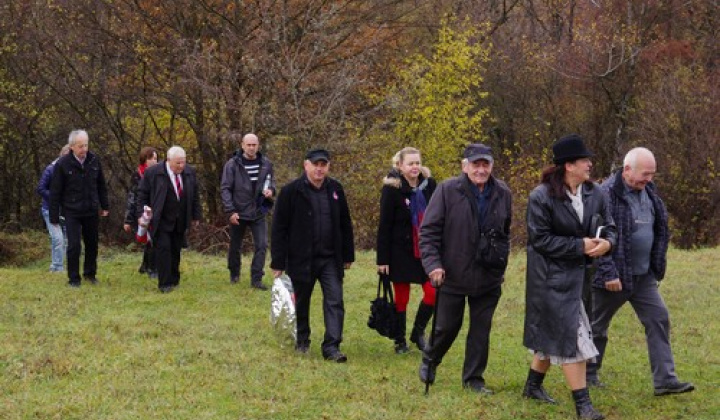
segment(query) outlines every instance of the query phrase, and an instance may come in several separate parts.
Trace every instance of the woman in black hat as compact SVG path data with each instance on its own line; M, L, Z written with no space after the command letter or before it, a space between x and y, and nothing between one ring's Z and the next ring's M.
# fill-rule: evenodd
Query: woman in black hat
M586 362L599 354L592 341L589 322L582 300L583 287L591 260L609 252L616 241L616 231L606 202L598 185L590 181L591 155L580 136L573 134L562 138L553 145L554 165L543 171L541 184L530 193L527 212L528 245L527 250L526 297L526 312L523 342L534 354L523 393L524 397L550 403L556 403L541 387L544 377L551 364L560 365L572 392L578 418L599 420L604 418L592 405L585 380ZM597 236L598 226L604 226L601 235Z
M424 270L420 259L419 240L419 232L426 206L436 187L436 182L431 176L429 169L421 165L420 150L410 147L406 147L396 153L393 159L393 168L383 181L380 207L380 218L377 236L377 258L378 272L389 277L393 284L396 309L400 315L400 330L395 340L395 352L400 355L409 351L406 341L406 311L410 296L410 287L411 283L422 284L423 296L417 311L410 339L421 350L425 349L425 329L432 315L435 301L435 292Z

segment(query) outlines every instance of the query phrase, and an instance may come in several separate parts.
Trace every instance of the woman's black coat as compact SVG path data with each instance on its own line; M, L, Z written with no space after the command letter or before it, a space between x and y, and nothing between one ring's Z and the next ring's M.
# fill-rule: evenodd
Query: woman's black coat
M616 243L616 230L607 202L598 185L586 181L583 185L582 198L584 206L584 220L580 221L567 196L560 199L550 197L548 185L542 183L530 193L527 209L527 230L528 234L526 288L526 312L523 343L528 348L551 355L566 357L576 356L583 283L590 280L585 275L591 261L585 258L583 237L595 237L596 225L605 225L602 236L614 247Z
M389 279L394 282L423 284L428 278L423 268L421 259L414 256L414 251L410 205L410 198L412 194L412 188L404 177L398 171L393 171L385 179L381 194L380 211L380 217L377 235L377 254L376 259L377 265L389 265ZM437 184L425 167L419 178L419 185L428 204ZM428 181L422 188L424 180Z

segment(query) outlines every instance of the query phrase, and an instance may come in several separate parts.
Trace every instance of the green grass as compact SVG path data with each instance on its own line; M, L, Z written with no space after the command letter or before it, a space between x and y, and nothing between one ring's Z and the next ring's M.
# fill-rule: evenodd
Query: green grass
M374 253L360 253L358 262L348 271L345 286L346 318L343 350L350 359L344 366L323 361L319 348L323 333L320 288L316 289L312 312L313 342L309 357L298 356L269 329L269 293L251 290L245 269L240 284L230 286L224 258L188 252L183 255L181 288L168 295L158 293L154 282L136 272L141 254L101 248L100 285L69 289L64 276L47 274L48 259L20 268L0 268L0 419L507 419L574 419L574 409L560 370L552 367L545 384L548 392L560 402L557 406L543 405L520 398L531 355L521 346L524 311L524 254L514 255L493 325L490 361L486 376L487 385L497 393L483 398L462 389L460 376L464 351L465 328L438 370L437 381L427 397L417 375L420 354L415 348L407 355L394 355L391 342L366 327L369 303L375 294ZM654 398L643 330L629 306L624 307L613 323L603 379L610 387L592 391L594 404L611 419L720 419L720 325L718 321L720 254L719 249L688 252L671 250L668 277L660 288L671 312L675 358L680 379L693 381L698 389L691 394ZM420 288L412 289L410 320L420 296Z

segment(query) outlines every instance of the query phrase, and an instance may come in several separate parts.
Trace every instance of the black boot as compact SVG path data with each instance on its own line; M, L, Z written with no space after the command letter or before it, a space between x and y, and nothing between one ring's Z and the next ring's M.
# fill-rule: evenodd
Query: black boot
M421 351L425 351L427 345L424 333L427 325L433 315L434 307L421 302L416 315L413 328L410 337L410 341L416 344Z
M421 382L426 383L433 384L435 379L435 374L438 363L434 362L424 353L422 359L419 369L419 375Z
M587 387L572 391L572 395L575 402L576 411L578 419L595 420L603 420L605 417L597 411L593 407Z
M549 396L542 386L545 377L545 373L541 373L529 368L528 377L522 394L524 398L534 399L552 404L556 404L555 400Z
M404 354L409 352L409 351L405 337L406 333L406 312L399 312L397 321L398 323L398 333L394 339L395 343L394 349L396 354Z

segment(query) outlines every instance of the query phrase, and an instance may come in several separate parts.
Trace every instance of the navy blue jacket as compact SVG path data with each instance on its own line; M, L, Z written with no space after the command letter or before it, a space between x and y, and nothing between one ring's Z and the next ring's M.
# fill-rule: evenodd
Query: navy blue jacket
M629 203L625 199L625 186L620 169L603 182L601 188L608 200L612 217L616 224L618 237L617 245L613 248L612 253L598 259L598 268L592 286L605 289L605 281L620 278L624 290L631 291L633 287L632 280L632 265L631 234L635 223ZM646 191L653 205L655 212L655 218L653 227L654 237L651 252L649 270L659 282L664 278L666 269L666 255L669 244L670 236L668 224L668 215L665 205L657 193L655 184L651 182L646 187Z
M49 210L50 206L50 190L51 182L55 164L58 159L56 159L48 165L44 170L39 181L36 191L42 198L42 209Z

